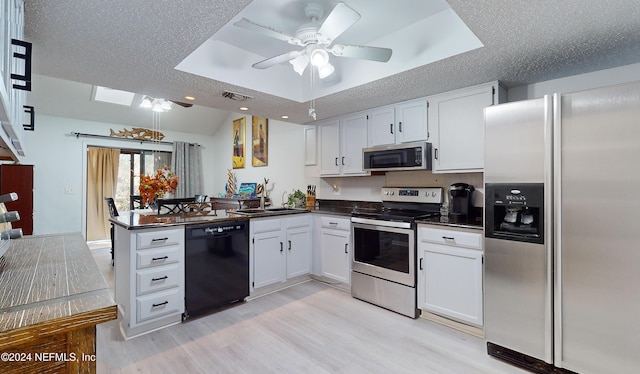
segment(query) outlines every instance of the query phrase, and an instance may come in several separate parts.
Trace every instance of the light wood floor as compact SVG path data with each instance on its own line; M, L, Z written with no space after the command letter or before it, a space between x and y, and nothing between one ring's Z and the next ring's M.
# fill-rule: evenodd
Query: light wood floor
M484 340L423 319L411 319L355 299L345 292L316 281L310 281L247 302L211 315L166 328L125 342L119 332L118 321L112 321L98 326L97 357L98 373L366 373L523 373L523 371L486 355ZM107 281L112 284L113 274L108 249L98 249L93 251Z

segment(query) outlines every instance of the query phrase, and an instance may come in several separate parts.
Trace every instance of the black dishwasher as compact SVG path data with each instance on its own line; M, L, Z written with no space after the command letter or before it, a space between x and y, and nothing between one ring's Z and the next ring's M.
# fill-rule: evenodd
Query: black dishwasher
M185 312L183 316L183 321L188 318L202 315L212 312L221 307L235 302L244 300L249 294L249 238L248 221L236 221L187 226L185 232Z

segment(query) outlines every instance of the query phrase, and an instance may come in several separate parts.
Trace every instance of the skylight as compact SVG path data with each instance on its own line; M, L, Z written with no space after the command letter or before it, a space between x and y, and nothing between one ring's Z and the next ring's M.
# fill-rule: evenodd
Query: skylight
M94 86L93 99L94 101L98 101L127 106L131 106L136 94L131 92L120 90L99 86Z

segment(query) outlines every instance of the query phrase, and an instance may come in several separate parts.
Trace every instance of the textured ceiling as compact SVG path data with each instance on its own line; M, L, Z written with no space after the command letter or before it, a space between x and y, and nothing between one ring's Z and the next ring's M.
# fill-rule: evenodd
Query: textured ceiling
M191 2L162 0L81 0L66 1L52 0L26 0L25 5L25 39L34 45L33 73L88 84L93 84L166 98L181 100L186 94L195 96L197 105L238 113L239 102L220 97L224 90L243 92L256 97L244 103L250 108L249 114L278 119L283 114L289 114L289 122L308 123L308 103L300 103L176 70L175 66L241 11L250 0L203 1ZM357 111L494 80L500 80L510 87L640 62L640 7L637 0L483 0L449 0L449 5L480 40L484 47L317 99L316 104L319 119ZM333 5L337 1L323 1Z

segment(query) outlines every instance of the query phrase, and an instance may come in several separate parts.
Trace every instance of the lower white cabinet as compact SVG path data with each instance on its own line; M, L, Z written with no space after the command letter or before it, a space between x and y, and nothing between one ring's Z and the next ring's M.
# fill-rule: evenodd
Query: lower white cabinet
M184 226L178 226L167 228L155 228L136 230L128 230L116 225L114 246L115 297L121 316L121 332L126 339L158 329L172 324L181 322L184 309L185 290L184 285Z
M251 219L250 224L251 247L250 256L252 269L251 274L251 290L283 282L289 279L310 274L312 263L312 238L310 219L310 214L295 214L286 216Z
M444 229L436 226L418 225L418 308L468 324L479 326L483 326L483 290L482 277L483 261L482 234L477 230L470 230L448 228Z
M320 233L321 271L321 275L338 281L346 284L350 284L351 259L351 242L350 219L333 216L321 216Z

